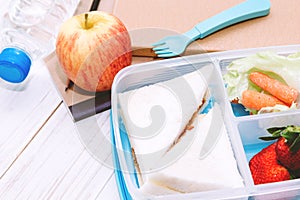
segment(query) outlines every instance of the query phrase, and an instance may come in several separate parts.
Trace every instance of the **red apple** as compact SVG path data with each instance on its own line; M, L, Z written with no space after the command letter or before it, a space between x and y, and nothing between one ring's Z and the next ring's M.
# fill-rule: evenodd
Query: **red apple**
M110 90L114 77L118 71L131 64L132 58L130 36L125 26L117 17L107 13L99 11L93 11L74 16L69 19L62 24L57 37L56 46L56 54L61 65L68 78L72 81L79 87L85 90L95 92Z

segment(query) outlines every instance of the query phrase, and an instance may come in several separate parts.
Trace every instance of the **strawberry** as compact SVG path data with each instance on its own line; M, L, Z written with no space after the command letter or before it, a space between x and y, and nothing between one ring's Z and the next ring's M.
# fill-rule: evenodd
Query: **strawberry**
M294 151L291 150L291 146L288 142L284 137L282 137L278 139L276 147L277 158L280 163L287 168L291 170L295 170L300 169L300 150Z
M291 126L283 127L277 127L269 129L267 131L273 135L269 137L261 137L261 139L268 140L274 139L278 139L276 147L277 160L284 166L290 170L294 171L300 169L300 126L295 126L289 125Z
M262 150L254 156L252 158L249 163L249 167L255 184L261 184L275 182L287 180L290 180L290 174L288 170L277 162L277 157L275 149L276 147L276 143L273 143Z

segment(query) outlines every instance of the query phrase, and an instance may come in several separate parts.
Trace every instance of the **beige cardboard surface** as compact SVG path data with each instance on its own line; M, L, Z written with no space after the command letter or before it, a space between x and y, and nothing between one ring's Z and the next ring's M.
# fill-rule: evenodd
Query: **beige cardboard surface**
M184 32L193 26L198 22L206 18L238 3L242 2L242 0L228 0L224 1L218 0L116 0L113 11L125 24L130 32L133 45L135 48L135 55L155 56L149 45L164 36L176 33ZM298 0L290 0L286 1L280 0L271 0L272 5L270 14L266 17L256 19L238 24L222 30L212 35L191 44L184 55L208 51L220 51L232 49L237 49L253 47L294 44L300 43L300 29L297 27L300 22L300 12L298 12ZM89 102L82 108L94 109L95 105L95 94L87 93L83 91L72 88L66 91L65 90L68 80L58 63L55 52L46 59L46 61L49 71L53 79L54 83L64 102L69 107L82 103ZM82 0L79 5L76 14L88 11L90 7L92 0ZM133 64L138 63L151 61L158 58L150 57L135 57L133 59ZM110 10L110 6L106 6L105 1L101 1L99 10Z
M242 0L228 0L224 1L218 0L117 0L114 9L114 14L120 18L131 32L135 32L132 38L134 47L150 47L151 43L157 41L170 32L177 33L182 33L188 30L198 23L214 15L223 10L242 2ZM237 24L219 31L203 39L199 40L195 43L189 49L204 51L219 51L257 47L280 45L296 44L300 43L300 30L298 27L300 23L299 0L271 0L271 8L269 16L258 18ZM154 29L152 28L162 29L161 34L157 33L159 31L150 32L152 31L140 31L140 35L135 33L139 30L146 28Z

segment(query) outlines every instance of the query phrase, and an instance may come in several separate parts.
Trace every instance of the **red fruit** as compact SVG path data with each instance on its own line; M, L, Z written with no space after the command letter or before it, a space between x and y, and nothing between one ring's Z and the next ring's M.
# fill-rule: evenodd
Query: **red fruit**
M300 169L300 150L294 151L291 150L290 147L291 146L284 137L280 137L277 142L276 148L277 158L280 163L287 168L291 170L296 170Z
M275 149L276 147L276 143L273 143L259 152L250 160L249 165L250 170L255 184L262 184L266 183L277 182L286 180L290 180L290 174L288 170L283 166L278 163Z
M285 127L275 127L267 129L267 131L273 136L269 136L259 137L264 140L269 140L278 139L276 150L277 156L278 161L284 166L290 170L294 171L300 169L300 126L290 125L289 125Z

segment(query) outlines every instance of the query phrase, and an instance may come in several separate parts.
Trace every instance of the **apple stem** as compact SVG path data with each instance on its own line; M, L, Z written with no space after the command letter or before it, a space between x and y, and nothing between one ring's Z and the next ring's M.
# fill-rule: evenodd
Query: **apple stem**
M85 28L88 29L88 13L85 13Z

